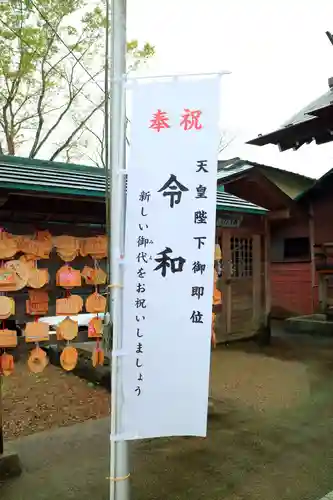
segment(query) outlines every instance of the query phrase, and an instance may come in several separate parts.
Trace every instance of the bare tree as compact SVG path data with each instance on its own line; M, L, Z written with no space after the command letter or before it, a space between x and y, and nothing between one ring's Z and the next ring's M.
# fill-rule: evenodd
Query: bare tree
M230 135L227 131L222 131L222 132L219 144L218 152L219 154L226 150L235 139L235 137L234 135Z
M103 108L105 100L104 81L102 77L104 70L105 16L103 6L94 6L90 9L84 0L11 0L0 5L0 154L25 154L32 158L42 155L47 156L52 160L60 158L70 161L81 156L87 156L85 148L81 149L82 141L90 141L92 150L99 145L99 136L93 124L97 114L102 114L96 123L103 121ZM135 40L128 43L128 53L134 66L154 54L154 48L146 43L141 49ZM76 23L79 15L80 23Z

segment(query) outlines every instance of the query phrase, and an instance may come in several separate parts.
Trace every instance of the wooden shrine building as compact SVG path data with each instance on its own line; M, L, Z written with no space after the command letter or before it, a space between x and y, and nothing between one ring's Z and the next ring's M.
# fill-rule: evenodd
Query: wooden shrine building
M92 167L7 156L0 156L0 210L1 226L7 231L16 234L32 234L37 230L48 229L53 235L64 234L83 236L105 233L106 228L105 185L105 170ZM221 244L223 264L222 284L223 294L223 306L218 318L218 342L235 337L252 336L266 320L270 303L268 296L266 256L267 249L266 242L267 226L265 222L267 209L227 192L221 184L217 190L217 219L216 240ZM26 298L24 290L15 298L17 302L18 324L26 321L23 311ZM49 263L53 266L58 266L57 262Z
M317 181L313 180L312 185L305 191L300 193L295 199L299 216L290 218L281 229L281 233L293 235L294 240L298 239L298 266L302 266L302 272L295 283L295 291L300 299L291 312L294 314L309 315L319 311L331 313L333 305L333 285L332 276L333 248L333 224L330 216L332 212L333 170L330 170ZM328 78L329 90L290 119L280 128L266 135L260 135L256 138L248 141L248 144L263 146L267 144L276 144L281 151L292 149L296 150L305 144L309 144L314 141L319 145L333 141L333 78ZM290 298L284 289L286 303L291 304ZM329 36L331 43L333 38Z

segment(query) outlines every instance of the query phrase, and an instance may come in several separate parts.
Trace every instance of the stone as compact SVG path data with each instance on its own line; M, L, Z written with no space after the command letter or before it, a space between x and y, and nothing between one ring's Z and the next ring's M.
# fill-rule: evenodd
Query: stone
M18 454L13 451L5 450L4 454L0 454L0 482L12 478L17 477L21 474L22 470L21 463Z

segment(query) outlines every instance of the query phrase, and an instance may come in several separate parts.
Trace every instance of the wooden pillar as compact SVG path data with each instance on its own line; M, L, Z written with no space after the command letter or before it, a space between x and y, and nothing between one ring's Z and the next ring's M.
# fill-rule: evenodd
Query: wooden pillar
M309 211L309 242L310 246L311 270L311 289L312 309L312 313L314 313L316 308L315 299L316 278L315 261L315 232L313 212L313 208L311 203Z
M259 328L260 324L262 308L261 301L261 254L260 235L253 235L252 258L252 285L253 307L253 327L256 331Z
M231 242L230 244L231 237L231 233L227 230L223 230L222 248L223 262L224 266L225 286L225 297L223 301L223 307L225 307L226 323L226 332L228 336L231 332L231 327L232 305L232 300L231 277Z
M327 289L328 285L326 277L326 275L322 273L318 273L318 292L319 300L320 312L323 313L326 311L327 307Z
M270 226L269 221L267 217L265 217L265 230L264 235L265 241L264 250L264 271L265 293L265 326L267 326L269 322L269 315L271 311L271 276L270 261L271 257L270 244Z

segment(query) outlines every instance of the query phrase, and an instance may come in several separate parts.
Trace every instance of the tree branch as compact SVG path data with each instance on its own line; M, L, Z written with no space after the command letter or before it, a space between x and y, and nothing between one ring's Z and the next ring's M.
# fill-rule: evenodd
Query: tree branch
M66 114L72 105L77 96L80 94L83 89L91 80L91 78L83 83L80 87L76 88L75 93L70 97L68 102L65 106L65 108L53 125L49 129L45 135L40 141L34 152L34 155L31 157L35 157L39 151L63 119ZM103 71L99 71L99 72L92 76L94 78L99 75ZM101 103L96 107L95 111L101 107ZM68 84L73 86L72 82Z
M220 153L227 149L230 145L235 139L236 136L231 137L229 140L225 138L227 137L223 134L220 140L219 144L218 153Z
M100 149L99 151L99 155L100 161L104 169L105 167L106 169L105 162L105 158L104 154L105 146L105 127L103 127L102 138L93 130L89 127L90 126L85 125L85 129L94 136L97 140L99 144ZM100 163L93 159L88 155L87 155L90 160L97 166L100 168Z
M47 73L45 71L45 65L56 36L56 30L58 29L60 22L58 22L54 32L49 41L47 45L46 50L41 62L41 85L40 94L37 103L38 124L33 144L29 154L29 158L33 158L35 156L35 152L38 145L44 123L44 116L42 108L43 101L45 96L46 90Z
M88 154L86 155L89 160L94 164L96 168L101 168L100 163L95 159L89 155Z
M53 154L50 159L50 161L52 161L63 151L68 147L73 139L77 134L86 124L89 120L94 114L94 113L104 105L104 99L100 104L93 109L86 117L74 130L67 139L62 146L59 147Z

